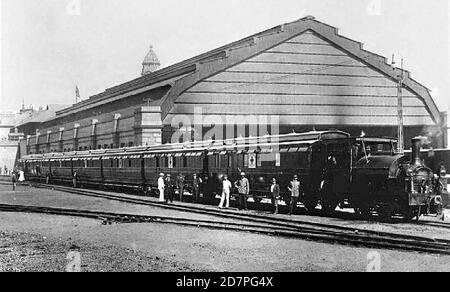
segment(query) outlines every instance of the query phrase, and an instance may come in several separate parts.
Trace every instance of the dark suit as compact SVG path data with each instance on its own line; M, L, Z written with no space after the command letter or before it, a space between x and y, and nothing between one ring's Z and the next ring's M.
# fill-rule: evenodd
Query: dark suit
M166 178L165 185L166 204L167 203L170 201L172 204L174 200L174 189L175 187L171 179Z
M197 177L193 179L192 189L193 193L193 199L194 203L197 203L199 201L200 193L200 187L203 182L200 177Z
M176 184L179 191L180 202L182 202L184 193L185 179L185 177L180 175L179 175L176 180Z
M274 214L278 214L278 201L280 197L281 189L280 191L280 186L277 184L273 185L273 183L270 187L271 197L272 203L274 207Z

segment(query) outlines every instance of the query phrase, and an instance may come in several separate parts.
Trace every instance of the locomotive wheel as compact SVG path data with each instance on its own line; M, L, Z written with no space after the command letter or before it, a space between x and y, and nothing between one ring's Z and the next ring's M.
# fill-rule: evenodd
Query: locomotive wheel
M331 214L336 210L337 204L337 203L324 202L322 206L322 212L326 214Z
M370 211L369 207L363 206L365 207L360 207L354 208L355 215L356 213L357 215L362 217L363 218L369 218L370 216Z
M262 200L262 198L258 198L254 197L253 199L256 204L260 204Z
M390 205L384 205L379 208L378 211L379 216L383 219L391 219L394 213L394 208L393 206L389 204Z
M403 217L408 220L411 220L418 216L418 208L412 207L408 207L403 213Z
M335 208L333 210L332 206L328 205L326 206L322 206L322 212L326 214L330 214L334 212Z
M317 201L306 201L305 204L305 206L309 212L311 212L315 211L316 207L317 207L318 203Z

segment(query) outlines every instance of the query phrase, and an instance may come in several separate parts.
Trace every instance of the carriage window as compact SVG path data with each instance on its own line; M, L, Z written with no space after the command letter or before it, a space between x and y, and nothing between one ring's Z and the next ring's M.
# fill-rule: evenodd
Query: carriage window
M191 167L194 168L198 168L200 164L200 158L195 156L191 156L189 162Z
M123 159L118 159L118 168L121 168L119 169L123 168Z
M221 157L218 153L216 156L215 154L215 160L216 166L217 168L221 168Z
M155 159L156 163L156 167L159 168L160 168L160 157L156 157Z
M278 151L278 153L275 153L275 166L277 167L281 167L281 155Z
M132 166L132 160L130 159L128 159L128 167L131 168Z
M187 162L188 159L187 158L184 154L182 158L183 163L182 167L185 168L186 168L188 163Z
M259 154L257 158L258 160L258 167L272 167L275 165L276 167L276 153L261 153L263 154Z
M171 155L170 157L166 157L166 164L169 169L172 169L174 166L174 159Z
M228 155L226 154L224 155L220 155L220 165L221 169L223 167L227 167L228 165Z

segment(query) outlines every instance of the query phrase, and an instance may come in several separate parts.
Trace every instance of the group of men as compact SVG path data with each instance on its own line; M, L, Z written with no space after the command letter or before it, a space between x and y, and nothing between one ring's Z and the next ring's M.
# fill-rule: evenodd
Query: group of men
M238 202L239 210L247 210L247 200L250 193L250 184L248 179L246 178L245 173L241 173L240 179L236 181L234 185L238 192ZM289 215L293 214L298 203L300 195L300 191L301 185L297 175L295 175L288 188L291 194L290 206L289 207ZM278 183L276 178L272 178L272 184L270 187L270 191L272 203L274 207L274 214L279 214L279 207L278 202L281 197L281 188ZM226 208L229 208L232 185L228 178L226 174L223 179L223 188L222 195L220 203L219 208L224 208L224 202L227 202Z
M292 215L295 211L300 198L301 190L301 184L299 180L297 175L294 175L293 180L289 184L288 189L291 195L290 197L289 210L289 215ZM276 178L272 178L272 183L270 187L270 191L272 203L274 207L274 214L279 214L279 205L278 203L281 197L281 188Z
M175 190L178 189L180 202L182 202L184 194L185 186L185 176L181 173L177 176L175 180L173 180L171 174L167 174L161 173L159 179L158 179L159 201L169 203L169 202L173 203L175 194ZM194 202L196 202L196 197L198 201L198 199L200 184L202 183L201 179L194 175L193 180L193 188Z
M228 175L224 175L222 181L222 190L219 208L222 209L230 207L230 200L233 187L237 189L238 197L238 210L247 210L247 201L250 194L250 184L244 172L242 172L239 179L233 184L230 182ZM179 190L180 202L182 202L186 183L185 177L180 173L174 182L172 179L170 174L166 175L162 172L158 180L159 200L160 202L173 203L176 188ZM301 185L297 175L295 175L289 185L288 189L291 194L291 197L289 209L289 215L293 214L298 203L301 191ZM273 178L270 188L270 192L272 203L274 207L274 214L279 214L279 207L278 202L281 196L281 188L276 178ZM197 174L193 174L192 186L193 202L195 203L199 202L200 197L201 187L204 182Z

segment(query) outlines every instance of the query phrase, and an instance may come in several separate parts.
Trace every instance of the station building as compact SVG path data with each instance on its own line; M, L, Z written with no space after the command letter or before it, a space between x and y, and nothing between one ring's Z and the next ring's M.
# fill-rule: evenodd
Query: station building
M57 111L53 117L35 126L22 142L23 148L27 154L153 145L177 141L180 127L189 140L204 140L254 135L276 134L271 124L278 124L277 133L284 133L336 129L349 132L354 135L383 136L397 137L398 123L398 80L404 76L402 91L406 145L411 137L419 135L429 136L435 149L447 147L447 115L439 110L426 87L413 79L410 73L391 66L386 58L365 50L362 44L340 35L336 28L318 21L311 16L275 27L165 68L159 69L160 62L151 48L143 63L142 76L134 80L118 85L73 106Z
M0 175L8 175L14 168L16 159L18 158L18 145L21 138L23 138L23 134L21 134L15 131L11 131L16 125L21 123L32 116L36 112L31 108L25 108L24 105L19 112L0 112Z

